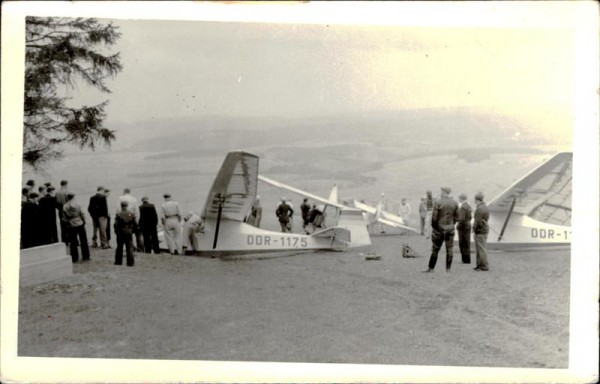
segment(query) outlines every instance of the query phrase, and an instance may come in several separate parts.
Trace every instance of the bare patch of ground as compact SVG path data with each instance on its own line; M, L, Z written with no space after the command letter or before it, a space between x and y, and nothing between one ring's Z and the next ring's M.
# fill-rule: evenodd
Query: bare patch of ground
M91 262L75 264L73 277L20 289L18 356L251 361L387 364L566 368L568 364L570 258L568 250L558 251L490 253L490 272L475 272L472 265L462 264L456 251L452 272L445 273L443 250L434 274L422 274L428 260L428 243L420 236L373 236L373 252L381 256L380 260L366 260L366 251L308 253L285 257L261 259L251 258L227 261L200 257L137 254L135 267L114 266L112 250L93 250ZM411 244L423 257L401 258L402 243Z

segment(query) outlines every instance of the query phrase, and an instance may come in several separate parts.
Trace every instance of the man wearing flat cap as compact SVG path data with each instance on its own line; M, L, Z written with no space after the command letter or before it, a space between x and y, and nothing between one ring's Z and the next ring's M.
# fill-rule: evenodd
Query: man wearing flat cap
M475 196L476 210L475 208L473 230L476 249L476 266L473 270L480 271L488 271L489 267L485 247L489 230L488 222L489 218L489 211L485 202L483 201L484 197L483 193L479 192Z
M436 264L439 251L444 243L446 244L446 271L449 272L451 267L453 255L453 241L455 229L455 225L458 220L458 203L448 196L452 190L448 187L441 187L441 198L434 202L432 214L432 251L427 270L423 272L433 272Z
M472 209L467 200L467 196L464 192L458 195L459 200L458 221L456 228L458 233L459 245L462 261L465 264L470 264L471 260L470 253L471 220L472 218Z

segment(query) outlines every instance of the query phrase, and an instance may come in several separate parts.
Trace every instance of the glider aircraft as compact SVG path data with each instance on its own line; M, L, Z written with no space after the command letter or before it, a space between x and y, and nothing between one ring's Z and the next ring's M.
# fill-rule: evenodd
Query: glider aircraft
M338 203L338 192L337 185L334 185L327 199L274 180L259 174L259 180L271 185L296 193L322 203L326 206L331 206L346 211L353 208L361 213L363 220L363 226L373 227L376 223L382 224L403 230L419 233L416 229L406 226L402 218L392 214L383 210L383 193L382 199L378 205L374 207L355 201L346 202L348 205ZM368 229L366 235L361 231L361 237L369 237Z
M352 199L349 204L363 211L366 223L368 224L369 228L374 228L376 224L384 225L402 230L416 233L420 233L417 229L407 226L404 221L400 216L393 214L384 210L384 205L383 201L386 194L382 193L378 204L374 207ZM382 228L381 232L384 232Z
M236 254L291 251L328 250L342 251L357 246L370 245L370 238L365 239L358 235L362 227L366 233L359 211L345 207L340 212L337 225L316 231L310 235L278 232L261 229L245 223L244 220L256 198L257 192L259 159L256 155L241 151L233 151L228 153L213 183L201 214L204 224L204 231L198 238L198 255L221 256Z
M362 214L361 210L343 205L337 202L337 188L335 184L328 199L324 198L274 180L259 174L258 179L263 182L301 195L321 203L319 210L324 213L327 207L332 207L336 209L336 226L345 228L349 230L351 234L351 240L347 248L353 248L372 245Z
M488 224L490 228L487 243L489 249L533 248L543 246L568 246L571 242L571 209L572 187L572 164L573 156L572 152L563 152L557 154L520 179L488 203L490 214Z

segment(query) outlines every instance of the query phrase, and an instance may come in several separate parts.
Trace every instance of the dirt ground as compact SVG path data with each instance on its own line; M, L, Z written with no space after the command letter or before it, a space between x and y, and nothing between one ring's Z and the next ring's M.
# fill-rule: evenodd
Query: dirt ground
M226 260L201 257L137 254L134 268L115 266L112 250L92 250L92 262L75 264L73 277L20 289L18 356L295 362L552 368L566 368L568 364L570 260L570 250L563 250L490 253L490 272L473 272L475 254L470 265L462 264L456 251L452 272L445 273L443 250L434 273L424 275L428 259L428 243L420 236L373 236L373 251L381 256L381 260L366 260L366 251L304 253L285 257L262 258L250 257ZM422 256L415 258L402 258L400 249L403 243L411 244Z

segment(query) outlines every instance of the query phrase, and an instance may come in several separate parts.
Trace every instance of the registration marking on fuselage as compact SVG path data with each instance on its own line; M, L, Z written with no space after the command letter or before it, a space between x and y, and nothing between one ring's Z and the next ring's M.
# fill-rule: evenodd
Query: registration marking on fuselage
M248 234L246 244L250 246L265 246L272 247L278 246L294 248L305 248L309 245L306 237L301 238L294 236L284 236L286 235L278 236L264 235Z

